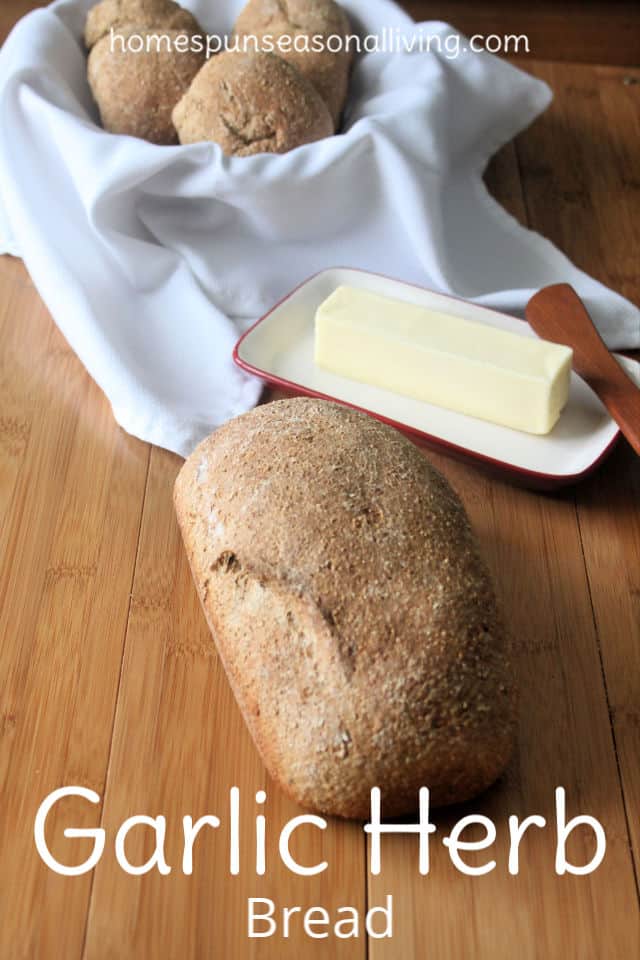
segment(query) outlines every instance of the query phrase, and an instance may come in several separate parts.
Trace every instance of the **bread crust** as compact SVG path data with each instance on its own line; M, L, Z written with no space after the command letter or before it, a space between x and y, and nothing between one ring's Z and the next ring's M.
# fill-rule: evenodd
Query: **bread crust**
M234 33L238 38L251 37L262 38L269 34L276 40L283 37L300 38L319 36L326 39L335 35L343 40L351 33L350 23L345 11L332 0L249 0L236 21ZM288 51L274 49L275 53L296 67L316 88L328 106L336 129L347 100L350 70L353 58L352 50L339 51L304 49L292 49Z
M202 30L194 16L173 0L103 0L88 11L85 27L85 46L90 49L112 30L119 31L160 29L171 30L192 34L201 34Z
M109 132L142 138L156 144L171 145L179 141L171 117L173 108L187 90L191 82L205 62L204 54L191 51L179 53L163 44L161 49L136 53L121 49L117 42L111 50L111 36L105 36L95 44L88 58L88 80L95 100L98 106L103 127ZM157 31L136 30L119 34L125 41L134 34L143 38L154 35ZM163 34L172 44L182 32L165 30Z
M434 805L465 801L489 786L503 771L514 743L515 697L509 646L489 574L479 555L465 511L451 487L405 437L367 416L321 400L297 399L268 404L225 425L200 445L182 468L175 486L175 505L193 575L205 613L242 712L271 776L302 806L327 814L362 819L368 817L371 786L382 788L384 815L400 815L416 809L418 788L428 785Z
M245 156L266 152L284 153L296 147L332 135L333 127L327 107L313 86L288 63L270 53L237 53L229 50L210 59L197 76L173 112L173 121L182 144L211 141L218 143L226 155Z

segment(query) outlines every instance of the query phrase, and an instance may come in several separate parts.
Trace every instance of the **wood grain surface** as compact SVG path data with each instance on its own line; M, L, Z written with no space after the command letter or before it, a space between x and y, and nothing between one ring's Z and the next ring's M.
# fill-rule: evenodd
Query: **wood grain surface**
M0 259L0 960L180 960L320 957L370 960L628 960L639 955L638 873L640 861L640 462L623 443L596 474L573 490L544 496L518 489L441 456L432 456L466 503L495 576L517 644L522 689L518 752L502 781L469 807L434 814L442 830L471 810L496 821L495 872L470 879L455 871L442 844L432 843L430 875L420 878L414 838L384 838L381 876L370 877L361 826L333 821L326 832L302 831L294 850L302 863L328 859L331 869L317 878L296 878L278 862L276 831L298 810L269 782L242 723L199 608L172 510L171 488L181 461L124 434L113 421L109 405L58 332L19 260ZM522 222L546 234L583 268L639 304L640 194L640 81L640 70L535 61L524 67L552 84L557 98L543 118L495 157L486 176L492 193ZM246 898L271 897L280 905L356 906L379 904L390 893L395 898L394 940L311 941L295 928L290 939L247 940ZM94 873L67 879L48 871L34 850L33 821L38 805L51 790L71 782L96 790L102 803L64 800L47 826L49 847L65 863L80 863L90 851L90 841L64 838L64 827L105 827L108 847ZM599 870L587 877L555 876L554 788L567 789L568 816L587 812L601 820L608 837L607 855ZM126 877L112 853L115 830L134 813L166 815L169 876ZM241 787L243 837L251 838L256 790L267 790L268 873L255 876L249 839L242 847L240 876L229 876L227 793L233 784ZM199 836L191 878L181 873L181 817L218 814L223 827ZM550 825L529 832L522 844L520 875L508 876L506 817L544 814ZM2 0L0 34L32 3ZM126 847L133 862L151 854L148 834L138 831ZM591 837L580 831L568 848L576 859L590 857ZM447 17L438 11L414 2L415 15Z

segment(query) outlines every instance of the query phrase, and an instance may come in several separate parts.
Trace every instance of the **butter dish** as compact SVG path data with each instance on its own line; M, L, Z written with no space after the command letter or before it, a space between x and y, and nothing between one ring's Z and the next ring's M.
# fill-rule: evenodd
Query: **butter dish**
M468 459L533 488L554 488L575 482L594 470L611 451L620 434L617 426L591 388L572 372L568 404L554 429L547 436L536 436L461 414L325 371L314 363L314 321L317 308L340 286L350 286L512 332L536 337L526 323L517 318L398 280L352 268L330 268L309 278L283 299L245 333L234 348L234 360L242 369L288 391L334 400L362 410L410 434L422 442L458 458ZM640 382L640 363L618 357L635 380Z

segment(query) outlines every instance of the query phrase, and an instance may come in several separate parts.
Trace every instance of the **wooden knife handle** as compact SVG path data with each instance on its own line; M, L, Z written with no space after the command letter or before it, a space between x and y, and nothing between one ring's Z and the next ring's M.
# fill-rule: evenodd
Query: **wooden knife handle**
M606 347L581 300L569 284L557 284L543 289L530 300L526 308L526 317L532 328L544 339L571 346L574 352L574 369L589 385L599 397L636 453L640 456L640 391Z
M640 455L640 391L614 358L609 354L610 361L594 366L588 373L584 372L580 374L600 398L621 429L624 435L637 454Z

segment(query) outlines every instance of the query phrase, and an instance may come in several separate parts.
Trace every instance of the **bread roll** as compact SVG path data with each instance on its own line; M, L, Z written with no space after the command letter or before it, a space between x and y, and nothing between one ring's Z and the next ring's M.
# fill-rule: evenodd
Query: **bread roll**
M102 125L109 132L142 138L154 143L169 145L177 143L177 134L171 119L172 111L205 61L204 54L191 51L180 53L164 44L157 49L134 53L116 43L111 50L111 36L105 36L95 44L88 58L88 77L91 90L99 108ZM125 42L134 34L143 38L154 35L154 31L136 31L119 34ZM181 32L167 30L162 33L173 44Z
M385 817L415 810L420 786L429 786L434 805L464 801L486 788L505 769L514 737L514 693L507 640L487 570L481 560L463 506L447 482L405 437L370 417L324 401L299 399L272 403L231 421L202 443L182 468L175 486L175 504L195 582L215 641L249 728L271 776L304 808L355 819L368 817L371 787L381 787Z
M350 68L353 58L351 50L333 51L326 49L316 50L311 47L311 38L318 36L323 38L336 37L344 40L351 31L349 20L344 10L332 0L249 0L236 21L234 33L238 38L255 37L259 40L267 35L274 38L289 37L301 47L287 51L276 47L273 52L295 66L316 88L327 104L336 129L347 98ZM303 48L305 37L310 49Z
M218 143L226 155L246 156L263 152L284 153L296 147L332 135L333 126L327 107L313 86L290 65L280 58L268 53L238 53L230 51L217 55L207 62L174 110L173 120L182 144L210 141Z
M85 27L85 44L89 50L103 37L112 30L119 31L161 29L193 34L202 34L201 27L191 13L172 0L103 0L89 10Z

